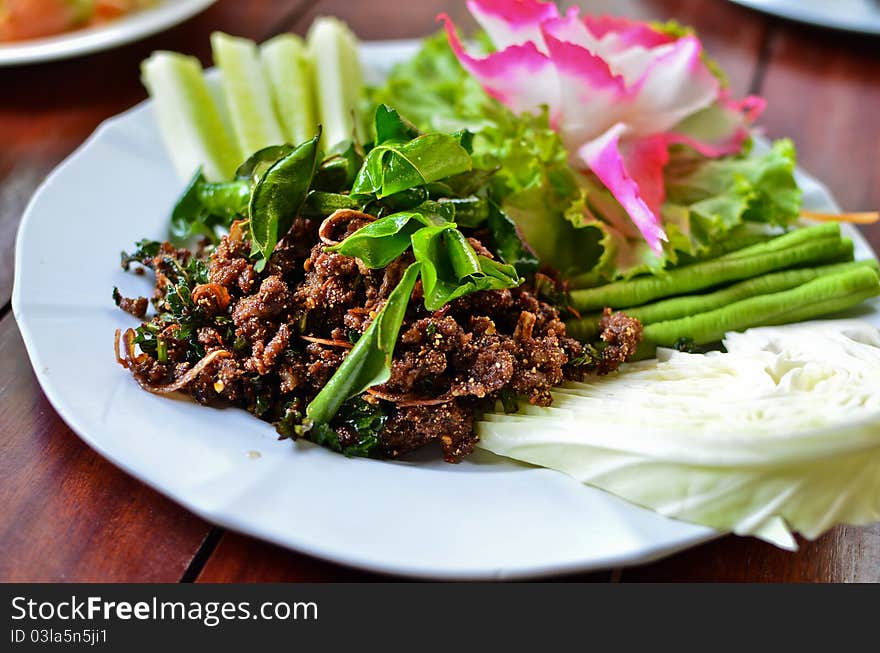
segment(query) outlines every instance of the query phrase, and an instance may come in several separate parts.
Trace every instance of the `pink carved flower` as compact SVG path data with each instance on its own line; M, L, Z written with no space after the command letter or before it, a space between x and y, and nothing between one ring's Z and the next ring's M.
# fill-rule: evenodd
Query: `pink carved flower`
M648 24L620 18L579 16L576 7L561 16L554 3L535 0L468 0L467 6L494 43L496 51L484 57L472 56L463 46L450 18L442 14L450 44L462 64L482 85L486 92L516 112L535 112L547 105L552 127L560 134L575 167L592 172L620 203L654 252L660 254L666 237L658 214L664 198L663 170L672 144L686 144L709 158L739 153L750 125L762 112L765 101L754 96L735 103L701 58L702 45L694 35L678 37L659 31Z

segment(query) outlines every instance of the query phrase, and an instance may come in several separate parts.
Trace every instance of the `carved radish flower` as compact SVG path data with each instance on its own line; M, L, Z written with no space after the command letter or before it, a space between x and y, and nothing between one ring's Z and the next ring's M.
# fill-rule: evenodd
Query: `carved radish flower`
M764 100L753 96L739 102L730 100L725 89L703 60L701 43L694 35L677 36L665 33L645 23L618 18L579 16L576 7L561 16L554 3L531 0L467 0L471 12L490 37L497 51L482 57L471 55L462 44L450 18L442 14L451 47L464 67L481 83L486 92L517 113L540 111L546 105L553 128L561 135L574 167L595 175L620 203L654 252L660 254L666 237L659 216L664 197L663 170L669 158L669 145L685 144L712 158L740 152L749 126L763 110Z

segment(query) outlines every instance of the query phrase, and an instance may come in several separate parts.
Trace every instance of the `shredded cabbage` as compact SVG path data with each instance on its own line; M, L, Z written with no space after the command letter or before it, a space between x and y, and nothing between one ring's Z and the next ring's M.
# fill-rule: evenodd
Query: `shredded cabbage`
M862 525L880 520L880 330L862 321L836 320L755 329L728 335L724 343L728 353L692 354L669 350L658 351L658 359L623 366L618 373L586 383L569 383L555 390L552 408L528 407L518 415L487 414L478 425L479 446L497 454L565 472L579 480L671 517L741 534L754 535L787 549L796 549L793 531L812 539L839 523Z

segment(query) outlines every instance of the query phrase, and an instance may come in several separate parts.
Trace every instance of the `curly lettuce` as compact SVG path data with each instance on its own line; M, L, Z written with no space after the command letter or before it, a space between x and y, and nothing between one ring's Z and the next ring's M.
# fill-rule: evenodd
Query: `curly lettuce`
M587 223L583 218L587 214L586 193L578 173L568 165L568 155L557 133L551 128L546 114L517 116L485 93L478 82L463 69L441 33L427 39L421 51L412 59L397 66L381 88L372 89L370 96L373 103L393 106L422 130L448 132L467 129L475 133L472 156L475 168L495 171L490 183L492 197L516 223L526 241L542 262L550 263L568 276L586 272L599 266L606 249L602 244L608 237L603 223L597 220Z
M765 155L757 157L741 156L700 162L689 170L687 166L669 166L666 176L666 200L662 212L672 247L680 254L697 258L718 254L728 240L737 241L751 234L756 237L790 225L800 216L801 192L794 179L796 156L794 145L790 140L778 140Z
M670 238L659 255L646 245L622 206L594 176L572 168L569 155L558 134L550 126L547 113L517 115L486 94L476 79L463 69L442 33L426 39L420 52L412 59L397 66L382 86L370 90L370 102L390 104L422 130L450 131L465 129L474 131L473 158L475 169L496 170L490 185L493 198L514 221L539 260L556 268L576 286L583 287L646 273L658 273L671 266L725 252L732 243L741 246L776 234L799 217L800 192L794 180L795 150L790 141L778 141L767 155L750 157L747 148L742 155L717 159L705 158L686 146L674 146L665 174L666 199L661 212L664 228Z

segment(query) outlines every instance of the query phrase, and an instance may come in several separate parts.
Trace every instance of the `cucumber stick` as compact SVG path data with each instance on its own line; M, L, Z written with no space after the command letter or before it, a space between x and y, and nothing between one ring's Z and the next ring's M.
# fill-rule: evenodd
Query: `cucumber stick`
M292 144L299 144L312 138L317 132L318 121L316 114L312 64L303 39L291 34L282 34L260 45L260 57L265 76L270 86L277 115L287 141Z
M264 75L256 44L248 39L233 37L220 32L216 32L211 35L212 50L214 61L221 71L223 92L240 149L246 157L263 148L284 143L285 138L275 112L267 81Z
M314 68L318 111L327 149L356 135L363 142L365 134L359 108L360 95L363 85L363 78L357 52L358 40L344 23L334 18L320 17L314 21L308 33L307 41Z
M161 135L180 179L189 179L200 166L206 178L212 181L223 181L230 178L243 158L241 150L226 126L203 77L201 65L196 58L166 51L157 51L141 64L142 80L152 98Z

